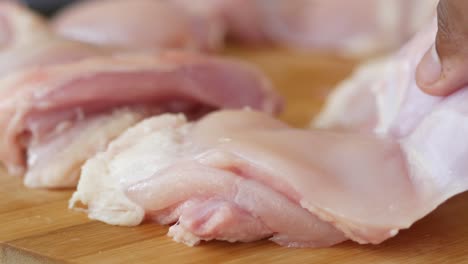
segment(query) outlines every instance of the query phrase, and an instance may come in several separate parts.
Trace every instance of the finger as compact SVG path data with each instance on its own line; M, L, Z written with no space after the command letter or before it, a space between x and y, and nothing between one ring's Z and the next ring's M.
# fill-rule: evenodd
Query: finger
M436 42L425 54L418 67L416 75L417 82L422 90L430 94L442 96L449 94L463 87L468 84L468 1L464 0L441 0L438 6L438 29Z

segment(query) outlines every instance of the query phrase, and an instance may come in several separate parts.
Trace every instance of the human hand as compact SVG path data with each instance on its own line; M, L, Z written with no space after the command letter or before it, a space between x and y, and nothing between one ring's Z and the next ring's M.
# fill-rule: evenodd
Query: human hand
M416 75L416 79L419 86L423 91L432 95L441 96L445 96L458 90L468 84L468 0L440 0L438 7L438 31L435 45L432 46L423 58L418 67Z

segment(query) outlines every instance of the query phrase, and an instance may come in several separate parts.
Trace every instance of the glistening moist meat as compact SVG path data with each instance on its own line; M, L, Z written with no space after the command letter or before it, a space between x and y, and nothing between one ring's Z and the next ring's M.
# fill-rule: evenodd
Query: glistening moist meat
M114 110L142 106L158 114L162 112L183 112L193 116L199 116L214 109L223 108L241 108L248 107L274 114L278 113L282 106L281 99L273 90L268 80L256 69L246 64L231 60L180 52L166 52L103 56L99 56L59 65L51 65L38 69L25 70L0 80L0 112L1 142L0 159L6 164L10 172L19 174L27 170L27 153L33 154L40 149L47 150L46 145L55 146L66 144L66 137L75 140L86 129L96 130L92 124L99 122L113 126L118 119ZM61 172L57 170L53 183L28 177L27 183L35 187L67 187L73 185L69 177L60 184L57 180ZM137 111L130 122L118 123L121 130L146 116ZM115 131L110 134L99 132L108 135L109 139L99 140L105 144L119 133ZM80 161L93 151L80 149ZM29 160L31 164L35 162L35 154ZM74 168L80 162L70 161ZM52 138L56 143L42 139ZM65 129L67 126L76 128ZM84 141L80 148L85 146Z

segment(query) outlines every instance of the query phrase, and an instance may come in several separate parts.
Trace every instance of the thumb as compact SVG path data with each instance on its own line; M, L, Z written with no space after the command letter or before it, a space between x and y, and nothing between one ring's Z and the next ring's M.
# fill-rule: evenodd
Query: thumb
M464 16L468 13L468 1L464 0L441 0L438 6L438 29L436 42L426 53L417 68L416 77L417 83L422 90L432 95L443 96L452 93L468 84L468 16Z

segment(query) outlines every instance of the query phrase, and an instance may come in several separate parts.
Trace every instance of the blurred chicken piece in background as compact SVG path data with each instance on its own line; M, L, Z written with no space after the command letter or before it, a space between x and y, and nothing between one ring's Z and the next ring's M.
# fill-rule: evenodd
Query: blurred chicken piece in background
M316 50L339 53L343 55L359 56L385 52L398 48L409 39L424 25L432 18L438 0L350 0L346 1L338 0L296 0L292 1L276 0L206 0L202 1L184 0L171 0L181 3L187 7L200 10L216 7L224 18L229 37L239 42L251 45L261 46L267 44L273 44L294 49L309 50Z
M181 7L177 18L187 15L205 16L208 23L198 23L197 29L218 23L218 33L213 33L213 43L223 35L220 28L224 27L230 38L242 43L256 46L275 45L304 50L317 50L337 53L344 55L358 56L379 53L396 49L406 41L425 23L432 17L437 0L352 0L348 1L334 0L297 0L293 1L273 0L205 0L201 1L185 0L158 0L162 2L173 2ZM58 16L57 26L58 31L70 37L75 37L104 34L102 25L108 25L113 23L121 28L127 23L137 24L137 19L147 33L152 29L161 30L163 26L172 27L178 26L170 19L166 19L167 23L156 25L148 19L149 10L142 12L135 9L136 14L132 14L129 3L143 2L146 0L120 0L116 1L104 0L89 0L67 9ZM118 9L124 10L127 21L117 19ZM105 14L105 6L111 6ZM183 8L189 12L182 12ZM75 34L78 30L82 34Z
M216 50L222 47L225 31L231 40L251 46L262 47L269 45L309 51L324 51L352 57L359 57L380 54L396 49L413 36L433 15L437 0L296 0L292 1L276 0L86 0L69 7L59 14L54 23L58 31L65 36L88 42L120 45L124 42L135 41L159 42L169 32L181 32L180 27L187 18L195 33L185 34L184 38L190 36L206 40L201 49ZM27 0L29 5L47 14L73 1L57 0ZM139 9L143 2L154 3L153 9L149 8ZM172 12L166 8L169 3L175 4L179 7ZM171 47L175 45L165 43L162 47ZM149 41L151 36L159 36Z
M113 46L135 50L148 50L173 48L200 51L216 51L222 48L224 40L224 28L221 21L213 14L206 13L202 14L193 12L170 1L146 0L100 0L98 1L84 1L71 5L58 13L53 19L52 24L57 33L69 38L99 45Z

